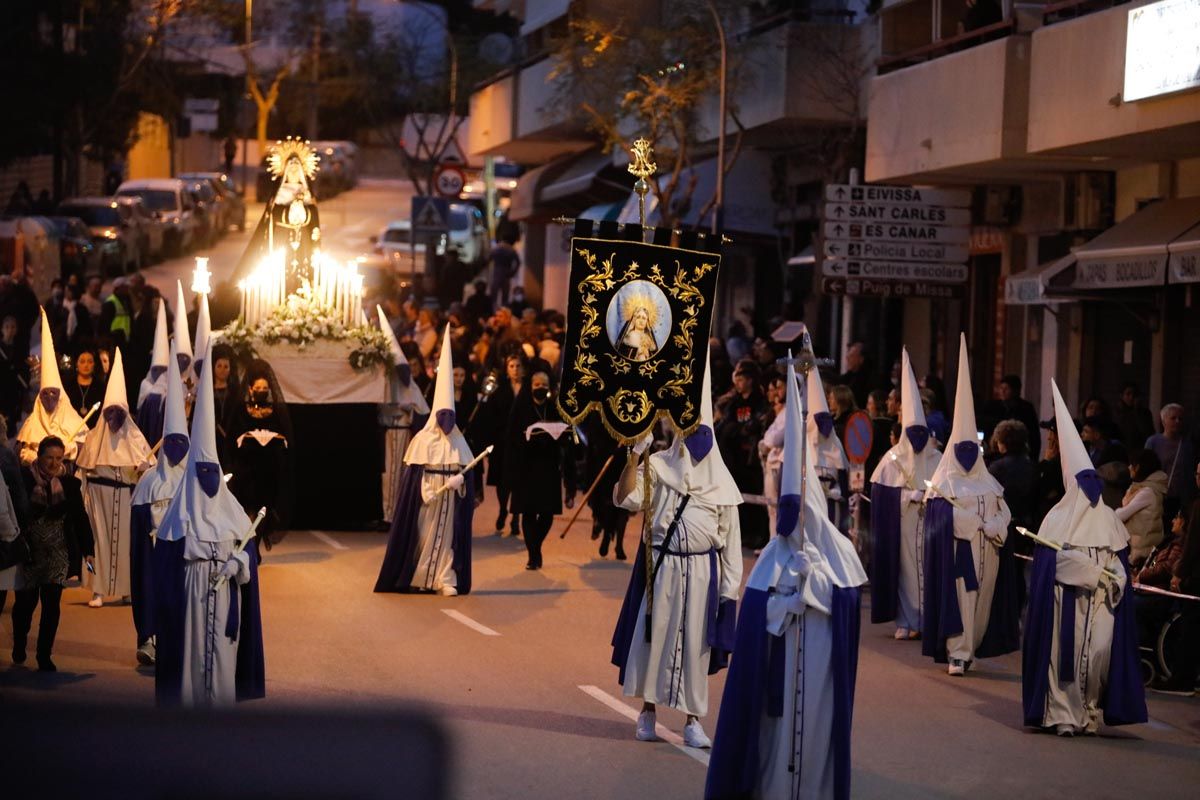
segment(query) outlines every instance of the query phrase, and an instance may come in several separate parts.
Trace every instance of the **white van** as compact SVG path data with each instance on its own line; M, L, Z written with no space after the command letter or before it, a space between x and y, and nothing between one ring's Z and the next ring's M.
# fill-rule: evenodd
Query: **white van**
M118 189L117 196L139 196L147 209L166 224L163 240L164 251L170 255L179 255L190 249L197 240L197 221L195 217L195 204L186 182L179 179L165 178L124 181Z

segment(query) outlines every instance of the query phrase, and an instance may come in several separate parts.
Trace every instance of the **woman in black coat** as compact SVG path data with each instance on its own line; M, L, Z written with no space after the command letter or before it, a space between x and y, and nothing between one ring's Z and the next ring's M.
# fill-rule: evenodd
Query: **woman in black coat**
M495 448L488 459L487 484L496 487L499 504L499 512L496 522L496 533L501 536L508 515L511 490L506 452L508 444L506 435L515 400L521 389L524 378L524 364L520 356L510 355L505 360L505 375L499 377L497 389L480 406L472 431L477 431L479 451L491 444ZM512 536L517 536L521 528L519 512L513 509L510 532Z
M266 362L258 360L251 363L246 371L244 395L241 402L234 406L226 427L232 474L230 489L251 517L264 505L269 511L258 532L258 537L265 549L270 550L273 543L272 534L287 527L290 517L293 481L292 450L295 446L292 426L287 406L272 369Z
M563 478L564 463L570 470L574 467L565 452L570 437L564 433L557 437L543 429L530 430L530 426L540 422L562 423L551 400L550 379L546 372L540 371L533 374L514 402L506 435L505 474L520 478L512 481L512 513L521 515L523 532L528 555L527 569L534 570L542 568L542 543L548 534L555 515L562 512Z
M83 564L92 569L93 538L82 500L80 480L65 474L64 465L64 445L61 439L52 436L44 438L39 445L37 459L28 467L22 468L22 477L30 499L30 521L26 532L32 556L22 568L23 589L16 591L13 612L13 663L20 664L26 660L26 647L34 610L40 601L42 605L36 651L39 671L57 671L51 657L59 621L62 590L69 579L81 576Z

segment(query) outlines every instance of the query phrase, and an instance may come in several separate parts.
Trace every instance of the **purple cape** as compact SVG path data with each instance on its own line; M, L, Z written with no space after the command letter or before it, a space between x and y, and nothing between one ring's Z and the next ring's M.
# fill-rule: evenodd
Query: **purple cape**
M902 488L886 486L876 483L871 488L871 527L873 542L870 576L871 590L871 623L875 624L894 621L897 617L899 584L901 500Z
M145 397L137 409L135 421L139 429L150 446L156 446L163 434L165 416L165 399L163 395L156 393L151 393Z
M767 591L747 588L737 624L736 653L726 680L707 776L705 800L730 800L753 797L761 767L759 727L765 717L782 717L784 704L785 638L772 635L766 629ZM859 643L861 596L859 589L834 587L832 604L833 648L831 667L834 679L834 715L831 736L834 761L834 795L837 800L846 800L850 797L851 755L850 741Z
M1054 654L1052 645L1056 576L1056 551L1044 546L1036 546L1030 584L1029 604L1022 657L1022 695L1025 726L1042 727L1049 681L1050 658L1060 659L1060 681L1068 683L1076 679L1073 660L1074 613L1063 613L1061 621L1060 652ZM1107 684L1100 699L1105 724L1112 726L1147 722L1148 717L1140 671L1136 622L1131 601L1133 596L1128 560L1128 548L1118 554L1126 573L1126 582L1121 599L1114 612L1114 629ZM1064 600L1074 599L1075 592L1064 586Z
M412 584L419 554L420 534L418 527L418 515L422 505L421 482L424 472L423 465L408 465L405 469L398 494L385 555L375 587L374 592L420 592ZM465 484L466 494L462 497L455 495L455 516L452 537L452 564L456 577L458 595L468 595L472 585L471 562L471 527L474 508L474 482L468 475Z
M151 504L140 504L131 506L131 548L130 552L131 598L133 617L137 638L139 645L155 633L154 618L152 557L153 559L153 541L150 535L152 524Z
M707 642L710 648L709 675L714 674L728 665L730 654L734 648L736 609L736 600L719 597L717 576L718 572L716 550L708 552L711 572L715 579L710 580L707 601ZM635 557L630 579L611 641L613 648L611 663L619 668L619 683L624 684L626 666L646 586L645 557L645 547L642 541Z

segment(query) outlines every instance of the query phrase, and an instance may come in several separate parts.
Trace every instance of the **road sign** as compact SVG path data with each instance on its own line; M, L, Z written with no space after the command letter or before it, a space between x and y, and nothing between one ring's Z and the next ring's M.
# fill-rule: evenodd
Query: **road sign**
M466 182L466 177L461 168L448 164L440 164L434 175L434 188L441 196L457 200Z
M964 296L964 284L955 284L937 283L925 281L901 281L854 278L822 277L822 292L829 295L888 298L905 298L910 297L944 299L956 299Z
M865 411L856 411L848 418L843 437L843 442L847 458L853 465L860 466L865 463L871 451L873 442L873 424Z
M887 261L824 259L822 263L822 275L837 277L857 277L881 280L893 280L926 281L945 283L962 283L968 279L968 267L963 264L901 262Z
M832 184L826 186L825 198L831 202L904 203L920 205L936 205L960 208L965 208L971 206L971 192L967 190L933 189L913 187L870 185L846 185Z
M926 263L946 262L951 263L963 263L967 260L969 253L967 246L938 244L863 241L859 242L850 242L827 239L824 243L824 255L829 258L860 258L880 260L911 261Z
M877 240L899 242L951 244L965 245L969 238L969 229L964 227L950 227L917 223L855 222L828 221L824 223L823 230L826 239L848 241Z
M444 198L417 195L412 197L411 222L413 233L444 233L448 231L449 209L449 202Z
M892 222L909 222L940 225L959 226L969 226L971 214L969 209L932 205L916 205L904 203L848 203L828 202L825 206L825 220Z

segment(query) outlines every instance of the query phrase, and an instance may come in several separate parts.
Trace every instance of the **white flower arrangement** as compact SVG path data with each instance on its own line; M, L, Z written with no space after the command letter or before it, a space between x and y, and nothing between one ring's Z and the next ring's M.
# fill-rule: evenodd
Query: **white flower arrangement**
M271 345L286 343L303 352L319 342L328 341L354 345L349 357L352 368L367 369L378 365L390 365L392 361L389 340L383 332L369 325L347 326L340 317L340 313L313 299L307 282L296 292L292 294L265 319L253 327L239 318L224 328L221 338L240 354L255 355L256 343Z

